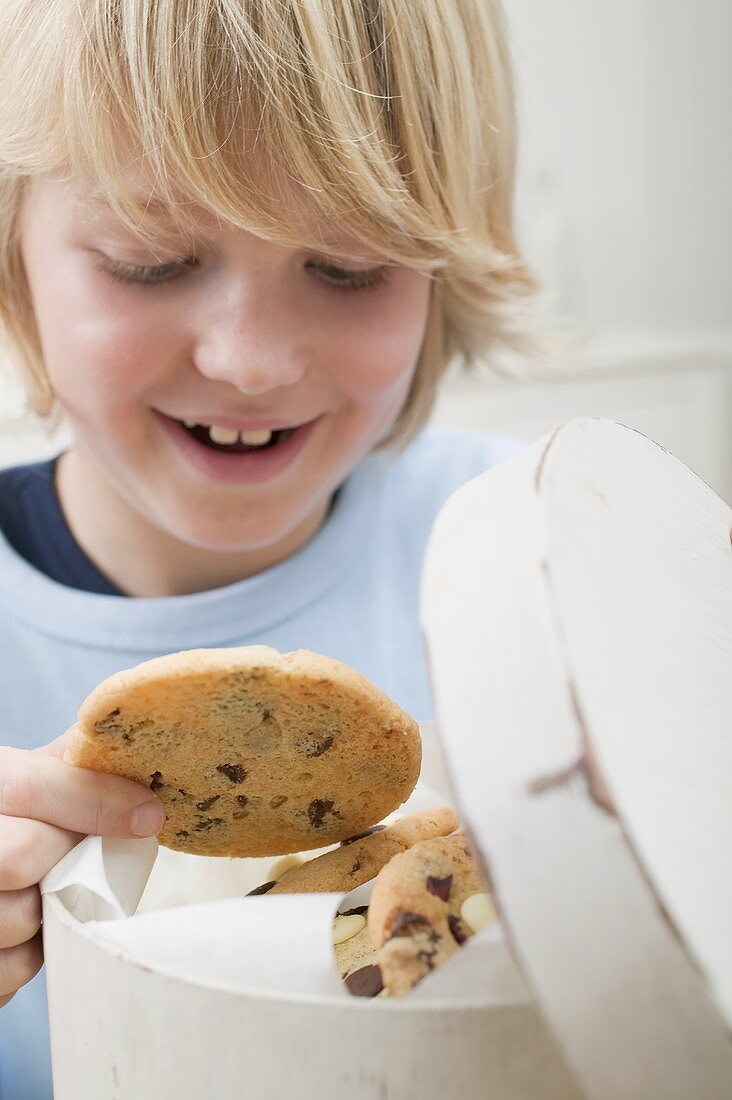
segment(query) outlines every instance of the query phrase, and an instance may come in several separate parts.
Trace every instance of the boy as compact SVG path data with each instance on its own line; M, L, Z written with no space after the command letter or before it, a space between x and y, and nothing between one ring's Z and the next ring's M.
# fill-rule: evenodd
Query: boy
M257 643L322 652L354 666L421 721L431 716L417 601L421 557L433 518L454 488L516 451L517 442L494 436L422 431L443 373L455 355L469 362L497 342L530 349L526 317L534 286L515 245L511 221L514 151L513 102L498 0L357 0L275 4L245 0L233 5L174 0L63 0L50 9L36 0L6 0L0 15L0 84L11 92L0 105L0 318L38 414L65 415L73 428L74 444L58 458L0 475L0 600L4 718L0 764L0 1098L51 1097L43 987L40 977L13 996L41 967L39 879L86 833L129 836L157 833L162 821L154 793L122 780L63 765L63 735L84 696L105 676L155 655L195 647Z

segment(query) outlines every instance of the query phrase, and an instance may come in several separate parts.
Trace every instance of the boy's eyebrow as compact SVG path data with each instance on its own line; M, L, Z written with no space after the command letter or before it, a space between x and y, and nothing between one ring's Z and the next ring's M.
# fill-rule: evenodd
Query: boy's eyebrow
M379 262L386 265L384 258L375 254L358 256L353 254L359 252L359 246L349 247L350 242L345 240L336 233L331 241L321 240L322 248L316 248L321 254L344 259L360 259L364 262ZM87 192L78 192L73 195L73 204L82 210L98 211L105 214L113 213L110 206L98 190L95 188ZM147 209L153 211L169 212L169 206L158 199L133 193L133 198L142 205L147 204Z
M96 187L88 191L73 192L71 198L72 206L82 219L97 217L104 218L118 218L108 202ZM157 198L131 191L131 197L143 207L143 216L148 214L153 218L157 215L160 220L159 224L172 231L176 231L177 225L172 217L170 205ZM202 216L196 219L199 230L203 230L208 223L206 216ZM214 218L212 225L216 224Z
M88 192L74 194L73 199L74 205L83 209L89 209L110 212L111 207L104 197L96 189ZM163 210L168 209L168 205L153 197L133 193L132 198L147 209L154 210Z

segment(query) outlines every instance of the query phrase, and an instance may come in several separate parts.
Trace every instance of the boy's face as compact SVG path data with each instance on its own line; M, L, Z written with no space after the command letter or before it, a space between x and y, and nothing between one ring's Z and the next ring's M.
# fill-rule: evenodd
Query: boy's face
M382 261L323 225L322 234L332 251L314 252L264 241L241 229L205 223L197 235L195 262L180 264L191 254L173 234L157 243L155 256L105 210L83 202L83 190L67 182L35 180L20 218L21 248L50 382L73 427L77 448L123 499L152 524L190 545L225 551L264 547L288 535L323 508L336 487L391 426L406 398L425 331L430 293L429 279L409 269L383 266ZM269 429L292 429L266 449L235 453L214 449L206 429L187 430L182 422L247 432L249 446L265 440ZM138 280L146 275L134 268L151 268L148 282L115 280L112 270ZM214 432L222 445L234 437Z

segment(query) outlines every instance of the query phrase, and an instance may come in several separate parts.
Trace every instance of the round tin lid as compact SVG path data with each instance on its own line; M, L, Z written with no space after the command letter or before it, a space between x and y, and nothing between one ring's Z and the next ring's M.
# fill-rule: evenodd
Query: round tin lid
M431 534L422 579L422 616L438 722L462 817L488 867L505 924L524 975L588 1097L610 1100L657 1096L670 1100L732 1096L732 881L729 852L732 841L732 512L701 480L661 447L630 428L601 419L573 421L457 491L443 507Z

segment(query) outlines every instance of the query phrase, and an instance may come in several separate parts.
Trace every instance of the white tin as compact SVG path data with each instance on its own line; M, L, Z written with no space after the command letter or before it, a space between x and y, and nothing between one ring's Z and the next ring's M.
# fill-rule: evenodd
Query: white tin
M732 926L729 876L720 874L731 842L732 760L728 733L732 686L732 581L729 508L677 461L638 433L608 422L579 420L454 493L435 524L424 571L421 605L437 712L457 804L490 869L506 928L537 1005L497 1004L487 989L485 1005L349 1000L240 994L136 964L73 918L54 894L44 897L44 934L56 1100L200 1100L200 1096L238 1096L261 1100L618 1100L727 1100L732 1094L730 943L723 930Z
M258 993L241 995L133 961L72 916L55 893L44 895L44 937L51 1032L55 1100L199 1100L203 1096L245 1097L249 1100L367 1100L440 1100L453 1095L472 1100L489 1096L495 1100L578 1100L582 1097L536 1008L531 1003L498 1003L489 989L484 1004L395 1002L319 997L280 997ZM423 780L434 790L445 791L446 782L433 726L423 725Z

